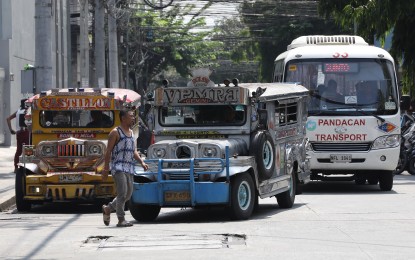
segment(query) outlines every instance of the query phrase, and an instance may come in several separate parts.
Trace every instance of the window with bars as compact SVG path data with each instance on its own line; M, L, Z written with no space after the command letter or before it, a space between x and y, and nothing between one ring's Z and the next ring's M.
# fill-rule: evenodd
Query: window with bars
M276 122L278 122L279 126L283 126L297 123L297 103L276 103L275 116Z

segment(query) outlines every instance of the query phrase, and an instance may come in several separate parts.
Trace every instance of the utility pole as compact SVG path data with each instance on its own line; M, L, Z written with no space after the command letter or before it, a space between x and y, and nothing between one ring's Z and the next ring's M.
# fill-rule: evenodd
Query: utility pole
M88 5L88 0L80 0L80 69L81 83L81 87L86 88L84 87L89 87L89 40L88 36L89 32L88 27L88 16L89 12L88 8L89 4Z
M94 86L101 88L105 87L105 79L106 75L105 70L105 29L104 31L105 25L105 12L104 5L102 0L95 0L95 37L94 41L95 45L95 51L94 55L95 59L95 73Z
M42 91L49 90L53 88L52 83L53 72L52 67L52 44L51 37L52 29L51 31L52 15L52 4L51 0L36 0L35 5L35 56L36 92L39 93Z
M109 71L110 87L113 88L119 88L119 82L118 59L117 36L117 26L115 14L110 11L109 10L108 19L108 43L109 55L108 53L109 59ZM109 8L114 8L115 10L115 0L109 0L108 5Z

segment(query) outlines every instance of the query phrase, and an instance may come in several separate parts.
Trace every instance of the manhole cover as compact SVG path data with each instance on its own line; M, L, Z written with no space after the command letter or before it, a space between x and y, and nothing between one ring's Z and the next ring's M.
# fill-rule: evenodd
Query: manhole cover
M118 249L127 250L178 250L201 249L209 249L232 248L246 246L246 235L242 234L201 234L199 235L189 235L153 236L127 236L123 237L103 236L92 236L85 240L83 247L94 248L98 250L120 250Z

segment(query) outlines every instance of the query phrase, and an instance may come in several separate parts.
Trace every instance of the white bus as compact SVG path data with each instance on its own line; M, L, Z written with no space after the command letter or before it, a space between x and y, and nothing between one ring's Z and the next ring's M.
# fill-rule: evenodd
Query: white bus
M312 171L311 179L318 180L353 180L359 185L367 183L374 185L379 184L381 190L390 191L393 185L393 171L397 166L400 150L400 115L398 87L394 61L388 52L378 47L370 46L359 36L338 35L334 36L302 36L292 41L287 50L276 58L273 78L273 82L298 82L310 90L308 118L306 129L310 145L311 162L310 166Z

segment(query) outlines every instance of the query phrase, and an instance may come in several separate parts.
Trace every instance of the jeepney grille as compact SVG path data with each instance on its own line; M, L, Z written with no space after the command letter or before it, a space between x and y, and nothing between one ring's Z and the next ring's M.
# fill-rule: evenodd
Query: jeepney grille
M85 145L81 144L77 144L73 145L58 145L57 149L58 155L58 157L62 157L83 156L85 155Z
M90 160L86 161L77 163L75 168L73 169L85 169L90 168L94 166L96 162L96 160ZM63 169L67 170L68 168L67 162L63 162L52 160L48 160L49 164L53 167L51 168L62 169Z
M357 151L355 152L365 151L369 151L371 146L371 143L311 143L311 145L314 151L320 152L327 151L338 151L342 152L346 151L350 152Z

